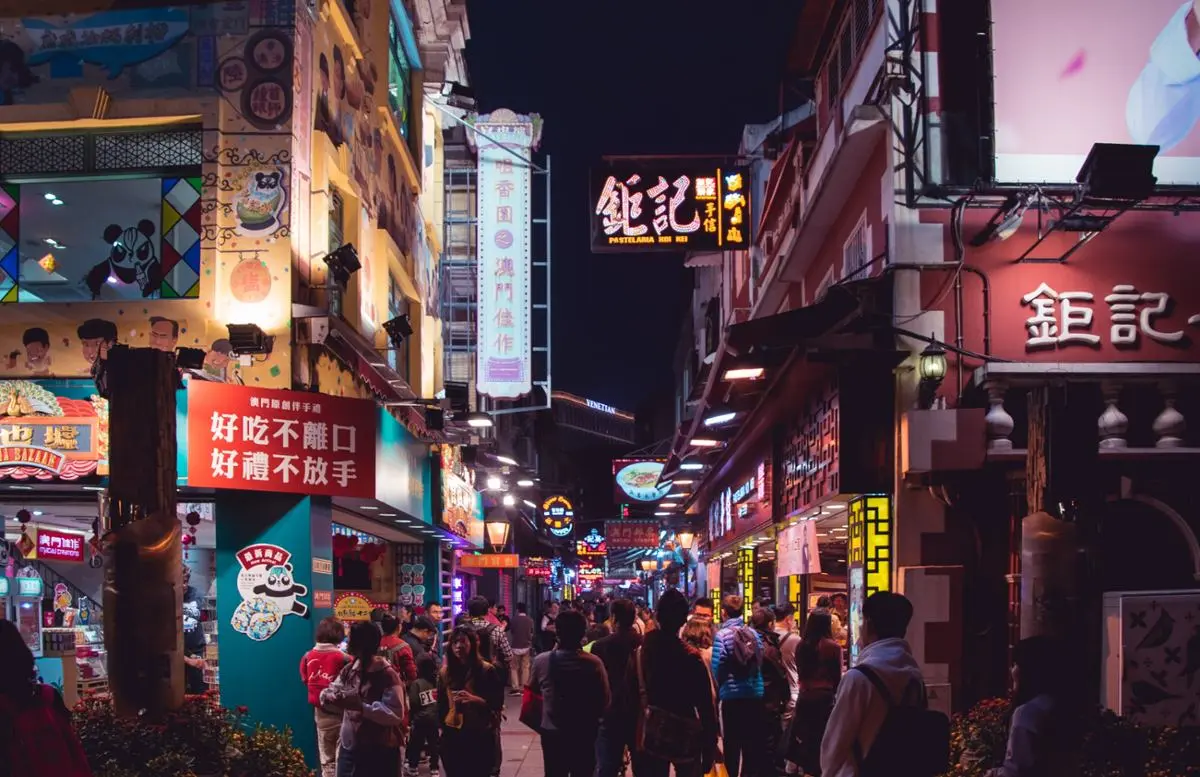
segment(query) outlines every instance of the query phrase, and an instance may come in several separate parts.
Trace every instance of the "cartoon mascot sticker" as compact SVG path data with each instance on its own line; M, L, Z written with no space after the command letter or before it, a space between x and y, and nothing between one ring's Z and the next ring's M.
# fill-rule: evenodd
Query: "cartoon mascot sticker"
M243 600L236 609L232 619L233 629L255 641L265 641L278 631L283 618L288 615L308 616L308 606L297 599L308 594L307 586L295 583L290 552L278 546L267 544L256 544L244 548L236 554L240 565L237 583L238 590Z

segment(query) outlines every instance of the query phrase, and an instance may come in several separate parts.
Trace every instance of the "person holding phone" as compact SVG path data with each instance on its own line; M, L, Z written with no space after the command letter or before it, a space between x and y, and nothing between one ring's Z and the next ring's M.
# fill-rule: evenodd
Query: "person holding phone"
M504 700L503 681L492 665L482 659L479 653L478 635L472 626L457 626L449 636L446 662L438 681L438 713L441 724L441 761L447 777L487 777L493 771L495 749L494 744Z

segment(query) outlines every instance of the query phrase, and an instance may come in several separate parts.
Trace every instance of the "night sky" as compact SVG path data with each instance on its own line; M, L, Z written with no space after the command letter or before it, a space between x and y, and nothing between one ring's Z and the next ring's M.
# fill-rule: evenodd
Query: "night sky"
M780 70L800 0L637 0L469 0L468 17L472 35L467 48L469 78L481 113L504 107L523 113L539 113L545 121L541 150L552 155L553 387L632 410L653 391L670 386L672 357L691 289L680 253L592 254L589 247L589 170L606 154L712 154L718 156L736 154L744 124L766 122L778 114Z

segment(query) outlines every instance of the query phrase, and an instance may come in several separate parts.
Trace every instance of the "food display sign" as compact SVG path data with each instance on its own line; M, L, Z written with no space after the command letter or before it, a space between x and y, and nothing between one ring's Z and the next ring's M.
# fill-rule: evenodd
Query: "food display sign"
M301 392L262 389L204 381L191 381L188 388L187 436L189 486L366 498L375 497L376 407L372 401Z
M661 501L670 491L673 484L669 481L658 483L666 464L666 459L655 458L651 459L616 459L613 463L614 487L614 500L620 504L632 500L636 502L651 503Z
M597 528L593 527L588 532L582 539L577 540L576 545L576 555L582 558L591 557L604 557L607 553L607 545L605 537Z
M660 527L657 521L640 521L626 520L624 521L607 521L605 526L608 550L625 549L654 548L658 547Z
M650 250L711 251L744 249L749 247L751 237L749 175L746 167L723 167L719 163L683 165L667 160L640 160L637 164L604 167L592 174L591 248L597 252L642 252Z
M474 471L462 462L459 446L443 444L436 450L440 488L434 490L441 503L435 507L435 516L440 512L442 525L454 534L467 540L477 547L483 547L485 529L481 501L474 486L475 478Z
M337 595L333 605L334 617L343 622L361 622L370 620L370 616L374 606L370 600L362 594L350 592Z
M542 503L542 521L543 525L551 535L560 538L568 537L572 532L574 527L574 512L572 503L566 496L556 495L548 498Z
M84 535L56 531L39 527L37 531L36 552L35 557L44 561L48 560L79 563L84 561L85 549L85 539Z
M237 579L237 590L242 599L231 619L233 629L257 642L267 640L278 631L285 616L292 615L307 617L309 607L298 599L308 594L308 588L295 581L290 551L272 544L255 544L240 549L236 555L240 567Z
M552 574L552 565L550 559L543 557L526 557L524 560L524 573L526 577L550 580Z
M87 475L107 475L107 400L96 397L92 400L58 397L33 381L0 381L0 480L76 480Z

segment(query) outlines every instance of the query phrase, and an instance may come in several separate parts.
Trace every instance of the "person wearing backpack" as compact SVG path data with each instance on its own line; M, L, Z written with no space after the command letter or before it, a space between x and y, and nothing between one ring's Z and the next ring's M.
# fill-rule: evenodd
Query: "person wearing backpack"
M382 633L380 645L380 653L397 672L406 685L414 682L417 678L417 669L414 653L410 645L399 634L400 623L398 619L390 614L384 614L379 623Z
M16 626L10 621L0 619L0 773L10 777L91 777L91 770L62 698L53 687L38 682L35 659Z
M725 765L731 777L737 777L743 770L748 777L766 777L771 759L767 747L763 670L763 638L743 621L744 599L738 594L729 594L722 601L723 621L714 639L712 659L712 670L720 701Z
M507 683L510 667L513 661L513 654L511 644L505 631L500 625L489 622L487 618L492 603L485 597L477 595L469 601L467 607L468 619L464 622L477 632L480 657L486 662L490 663L496 673L500 687L504 688ZM498 775L503 758L499 725L495 728L494 757L492 775ZM503 699L495 712L502 716Z
M767 724L764 731L768 760L782 764L782 758L779 752L783 730L781 723L785 716L791 697L789 680L781 651L781 639L774 629L775 622L773 608L768 607L753 611L751 625L763 641L763 656L762 667L764 694L763 698Z
M863 606L862 650L856 665L842 677L822 741L820 759L823 777L934 777L949 770L949 722L945 716L929 710L922 674L905 637L914 610L911 602L903 595L882 591L869 596Z

